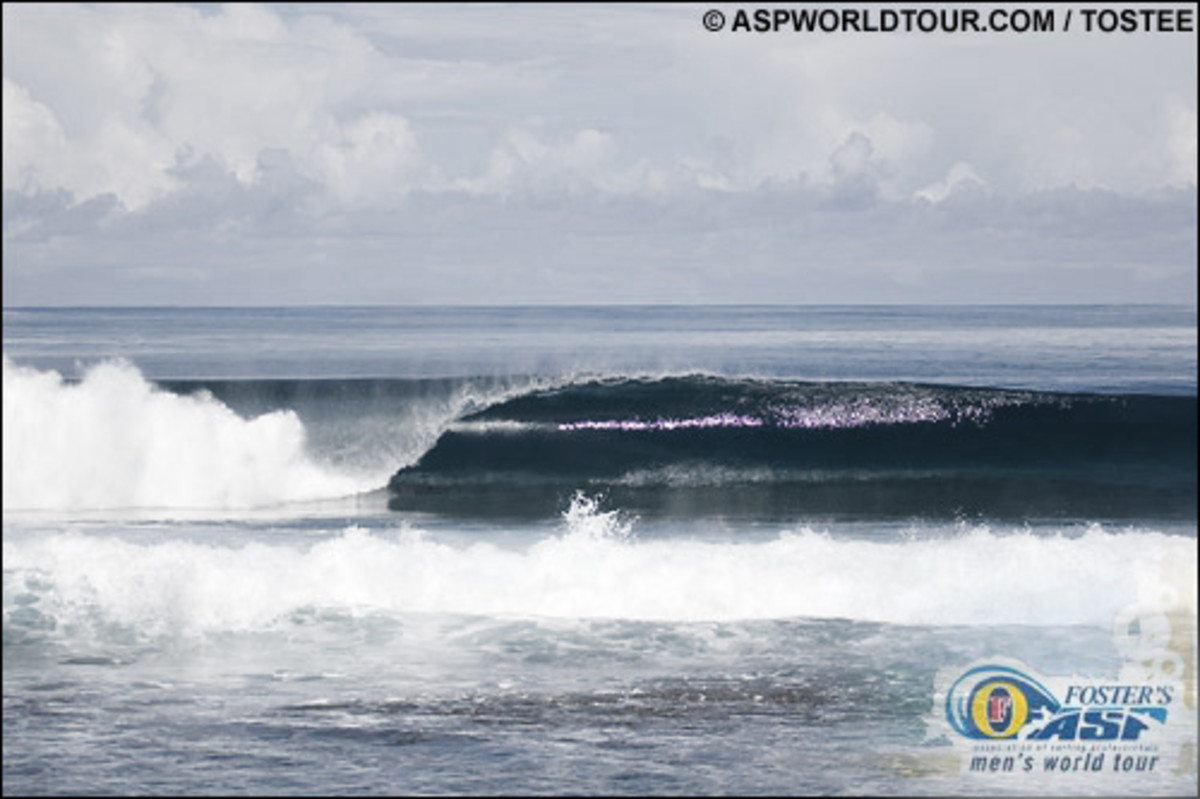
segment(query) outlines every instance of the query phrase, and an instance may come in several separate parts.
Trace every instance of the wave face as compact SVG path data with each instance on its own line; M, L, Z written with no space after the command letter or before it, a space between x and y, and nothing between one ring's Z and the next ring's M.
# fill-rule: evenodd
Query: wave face
M687 376L662 378L597 380L530 392L466 416L450 427L415 465L399 470L389 482L392 509L545 515L563 507L575 489L604 494L614 505L638 512L776 517L800 514L845 517L1119 517L1196 518L1196 397L1069 394L908 384L809 383Z

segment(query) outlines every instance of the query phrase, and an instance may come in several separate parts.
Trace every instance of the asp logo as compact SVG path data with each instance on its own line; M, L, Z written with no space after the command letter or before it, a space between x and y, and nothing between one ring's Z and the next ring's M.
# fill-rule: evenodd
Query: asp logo
M955 681L946 695L946 715L953 729L965 737L975 739L1005 739L1017 737L1030 721L1058 712L1060 705L1051 692L1037 680L1015 668L1005 666L983 665L968 670Z
M952 729L965 738L977 740L991 740L1136 741L1141 733L1150 728L1152 722L1165 723L1172 692L1168 686L1119 686L1068 685L1064 694L1072 704L1064 704L1042 681L1023 670L1012 666L985 664L969 668L951 684L945 695L945 715Z

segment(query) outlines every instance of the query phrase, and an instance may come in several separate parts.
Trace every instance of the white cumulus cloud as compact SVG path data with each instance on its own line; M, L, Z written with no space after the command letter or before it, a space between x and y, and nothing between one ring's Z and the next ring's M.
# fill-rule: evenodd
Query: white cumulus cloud
M1054 253L1027 294L1046 301L1080 290L1079 273L1096 263L1089 298L1174 298L1195 287L1196 37L1169 35L711 34L700 24L705 6L564 4L55 4L3 5L5 302L221 301L286 291L286 301L454 301L520 300L525 290L541 301L628 301L635 287L653 287L659 301L678 288L691 300L870 301L1010 283L948 280L947 275L1027 269L1038 253ZM1113 206L1141 222L1112 244ZM369 280L330 280L330 267L359 270L390 290L371 289ZM284 270L308 270L283 282Z

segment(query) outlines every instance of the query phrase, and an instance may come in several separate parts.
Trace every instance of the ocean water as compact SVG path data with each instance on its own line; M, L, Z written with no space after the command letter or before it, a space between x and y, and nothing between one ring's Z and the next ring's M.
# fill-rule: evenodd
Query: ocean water
M704 307L4 309L3 417L4 793L21 794L888 794L1171 795L1196 793L1197 315L1193 307ZM956 686L980 663L1039 678L1067 711L1071 696L1107 716L1039 743L969 739ZM1161 688L1159 709L1126 707L1113 691L1092 703L1067 685ZM1035 713L1020 703L991 722L1002 726Z

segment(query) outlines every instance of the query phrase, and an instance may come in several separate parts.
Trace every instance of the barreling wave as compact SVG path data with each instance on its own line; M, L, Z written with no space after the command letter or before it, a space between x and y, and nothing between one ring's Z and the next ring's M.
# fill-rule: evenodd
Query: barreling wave
M395 473L389 482L393 509L485 514L548 514L560 509L576 489L605 494L614 505L639 512L773 517L800 514L840 517L1117 517L1196 518L1196 397L1180 396L1070 394L910 384L815 383L683 376L648 379L595 380L529 392L465 416L449 427L418 462Z
M1196 518L1196 396L1069 394L897 383L819 383L693 375L602 379L534 377L149 381L128 361L100 362L76 381L14 364L4 358L4 511L122 509L247 509L387 493L391 509L465 515L554 516L580 489L636 513L758 517L973 517Z
M96 363L77 380L12 363L6 354L3 361L3 501L5 511L182 510L243 510L357 497L382 490L389 476L427 451L455 418L546 382L533 378L425 379L148 380L135 365L122 359Z

